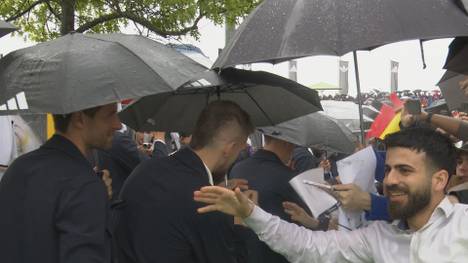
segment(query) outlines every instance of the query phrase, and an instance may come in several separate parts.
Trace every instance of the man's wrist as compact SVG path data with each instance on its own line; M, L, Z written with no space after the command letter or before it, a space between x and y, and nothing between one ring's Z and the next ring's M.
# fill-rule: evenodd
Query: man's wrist
M367 192L363 192L363 210L368 211L372 210L371 209L371 194Z
M251 200L249 200L248 205L249 206L245 209L244 210L240 216L243 220L244 219L250 216L252 213L254 209L255 205Z
M431 124L432 119L433 115L433 113L427 113L426 115L425 122L429 124Z

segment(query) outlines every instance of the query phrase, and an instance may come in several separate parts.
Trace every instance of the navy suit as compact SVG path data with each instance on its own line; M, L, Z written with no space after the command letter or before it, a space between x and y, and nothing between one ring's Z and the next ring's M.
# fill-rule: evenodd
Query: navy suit
M168 156L170 152L166 144L160 141L155 141L153 145L152 158L160 158Z
M124 201L122 207L117 210L120 218L115 234L120 254L120 263L136 262L141 263L163 262L172 263L224 263L237 262L236 240L232 226L233 218L218 212L203 214L198 214L196 210L204 204L193 202L193 192L209 184L208 176L202 160L190 149L186 148L179 151L168 157L147 160L138 166L127 180L121 192L120 199Z
M62 136L55 135L39 149L19 157L8 169L0 183L0 261L7 263L29 263L34 262L53 263L57 262L92 263L110 262L110 236L108 235L107 222L108 197L104 184L95 174L92 166L85 158L74 144Z
M316 157L310 153L307 147L300 146L296 146L292 154L292 158L291 158L294 164L294 169L298 174L308 170L313 169L318 167L320 163L320 160Z
M112 142L112 147L107 150L99 150L97 155L96 166L100 169L105 169L109 170L112 180L113 199L117 198L124 182L130 174L141 161L140 153L135 142L131 136L119 132L115 132Z
M263 149L259 149L250 157L236 164L232 169L230 173L230 178L240 178L248 180L249 188L258 191L259 199L259 206L266 211L283 219L291 222L290 217L284 212L282 204L285 201L295 202L300 206L307 210L306 206L289 184L289 181L296 175L290 168L283 164L281 160L272 152ZM259 241L257 237L251 230L243 233L244 238L248 240L248 262L254 262L263 263L288 262L285 258L269 249L263 242Z

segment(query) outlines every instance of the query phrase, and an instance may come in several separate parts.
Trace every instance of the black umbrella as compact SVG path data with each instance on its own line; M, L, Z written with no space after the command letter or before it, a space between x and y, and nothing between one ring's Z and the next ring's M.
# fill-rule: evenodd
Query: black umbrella
M207 69L184 55L169 47L142 36L117 34L88 34L72 33L54 40L12 52L0 60L0 114L10 114L16 111L20 113L49 113L63 114L126 99L137 98L161 92L172 91Z
M0 20L0 38L16 30L16 27L9 23L2 20Z
M162 131L191 132L202 109L210 102L214 100L228 100L236 102L242 108L248 112L255 126L269 126L317 111L322 109L317 92L292 81L270 73L259 71L250 71L231 68L225 70L219 75L214 71L209 71L173 92L162 93L142 98L125 108L120 114L121 121L137 131Z
M330 152L336 152L348 154L352 154L355 149L357 141L357 138L348 127L345 126L342 122L331 117L322 112L317 112L280 123L274 126L262 127L258 128L258 130L267 135L301 146L324 150Z
M355 68L359 102L360 100L360 86L356 50L369 50L379 46L399 41L415 39L432 39L468 35L468 17L463 9L453 1L445 0L364 0L342 1L318 0L265 0L246 18L213 66L215 68L223 68L239 64L258 62L267 62L276 63L296 58L315 55L332 55L341 56L349 52L354 51ZM362 107L360 111L362 117Z
M446 115L447 116L451 116L448 106L445 99L441 99L436 101L435 101L432 103L427 107L424 110L429 113Z
M464 103L468 103L468 97L464 95L464 92L460 89L459 82L467 76L450 71L446 71L446 72L441 79L438 84L441 91L450 110L461 110Z
M452 42L449 47L449 52L445 63L444 68L450 71L455 72L462 74L468 74L468 37L456 37Z

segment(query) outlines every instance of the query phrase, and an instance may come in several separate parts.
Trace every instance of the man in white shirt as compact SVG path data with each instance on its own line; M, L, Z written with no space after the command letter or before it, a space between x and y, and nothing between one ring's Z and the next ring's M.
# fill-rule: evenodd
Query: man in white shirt
M452 204L445 195L445 189L450 175L454 172L456 153L454 146L446 136L431 130L420 128L414 128L390 135L386 139L387 152L384 185L385 194L389 199L389 214L396 220L392 223L381 221L373 222L367 227L347 232L330 231L326 232L312 231L284 221L265 212L248 200L237 188L235 192L215 187L205 187L195 193L194 200L210 204L198 210L201 213L219 211L244 218L245 223L267 244L274 250L282 254L291 262L438 262L468 262L468 205Z

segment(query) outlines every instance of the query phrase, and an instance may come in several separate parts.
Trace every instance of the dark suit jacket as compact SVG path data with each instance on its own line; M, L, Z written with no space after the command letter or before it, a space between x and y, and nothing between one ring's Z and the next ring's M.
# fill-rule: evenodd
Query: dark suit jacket
M281 160L272 152L261 149L254 153L251 157L240 162L233 167L230 173L230 178L242 178L248 180L249 188L258 191L259 197L259 206L266 211L270 213L279 216L282 220L290 221L290 216L285 213L282 206L283 201L290 201L296 203L307 210L306 206L289 184L289 181L295 176L294 172L281 162ZM248 262L268 263L283 262L288 262L285 258L269 249L263 242L259 241L255 234L251 231L248 233L243 233L244 238L248 240Z
M108 169L112 178L113 199L117 199L124 182L130 174L142 160L141 159L136 143L130 136L119 132L115 132L112 142L112 147L108 150L99 150L96 162L99 169Z
M153 145L152 158L160 158L165 157L169 155L169 150L166 144L162 142L158 141L155 141Z
M74 262L78 263L89 262L110 262L110 240L106 230L108 201L106 190L102 181L95 174L92 167L75 145L68 140L61 136L55 135L41 147L37 150L19 157L9 168L0 183L0 262L22 263L41 262L47 263L62 262Z
M293 151L292 158L291 158L294 163L294 169L297 174L301 173L310 169L316 168L320 165L320 160L316 157L310 153L307 147L297 146Z
M202 161L192 150L185 148L168 157L147 160L138 166L127 180L121 192L120 199L125 202L117 212L120 218L115 234L121 257L119 263L137 262L142 263L190 263L194 262L207 263L236 262L235 236L232 227L233 218L218 212L203 214L198 214L196 210L204 205L193 201L193 192L204 186L209 185L208 176Z

